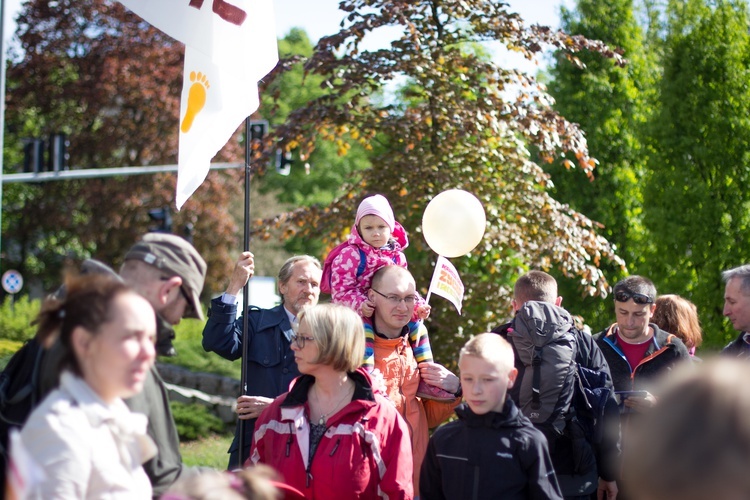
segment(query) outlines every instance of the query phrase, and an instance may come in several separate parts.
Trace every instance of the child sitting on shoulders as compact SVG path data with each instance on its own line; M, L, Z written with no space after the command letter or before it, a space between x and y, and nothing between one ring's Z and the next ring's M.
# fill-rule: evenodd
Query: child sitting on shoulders
M437 429L430 440L422 467L419 484L421 500L440 499L545 499L563 499L549 454L546 438L519 410L510 398L506 398L507 391L514 385L517 375L512 348L508 342L498 335L491 333L483 333L469 340L460 352L459 363L461 386L466 402L455 409L458 419Z
M405 229L396 220L388 200L382 194L365 198L359 205L354 224L348 239L333 250L325 260L321 287L321 291L331 293L333 303L347 305L363 317L371 317L374 311L374 305L366 296L371 287L372 277L378 269L388 265L396 265L407 268L407 262L403 250L409 245ZM409 338L417 362L432 362L433 358L430 343L426 330L410 323ZM455 401L455 396L442 389L420 381L417 397L446 401ZM408 307L413 309L412 322L422 321L429 316L430 307L418 293L413 300L403 299ZM363 366L367 371L372 371L374 365L373 332L366 332L366 348ZM397 308L402 299L398 297L384 297Z

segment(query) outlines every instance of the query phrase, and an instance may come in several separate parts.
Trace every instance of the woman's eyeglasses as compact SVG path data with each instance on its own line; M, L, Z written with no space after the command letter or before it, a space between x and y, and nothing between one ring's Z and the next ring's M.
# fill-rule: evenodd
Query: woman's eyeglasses
M305 342L307 341L314 342L316 338L312 337L303 336L295 334L291 336L291 341L296 343L296 344L299 349L303 349L305 346Z
M635 303L641 305L650 304L654 302L654 299L644 294L626 291L619 291L615 293L615 300L619 302L626 302L632 298Z

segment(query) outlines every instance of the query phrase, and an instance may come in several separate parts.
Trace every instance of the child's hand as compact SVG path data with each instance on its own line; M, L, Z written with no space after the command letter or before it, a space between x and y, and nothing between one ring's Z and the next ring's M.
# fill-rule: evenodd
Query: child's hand
M372 382L372 388L373 392L379 394L388 399L387 390L383 375L380 370L376 368L370 373L370 377Z
M374 312L375 307L374 306L374 305L371 301L367 300L361 304L360 309L360 315L363 317L371 317Z
M417 316L420 320L424 320L428 318L430 314L431 310L431 306L427 305L428 304L425 304L418 306L416 310Z

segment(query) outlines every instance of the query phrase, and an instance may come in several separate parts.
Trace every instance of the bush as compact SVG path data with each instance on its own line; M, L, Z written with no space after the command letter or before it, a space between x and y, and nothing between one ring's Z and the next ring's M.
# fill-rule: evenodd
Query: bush
M183 321L175 327L176 339L172 342L178 355L172 358L160 357L159 362L172 364L186 368L192 371L216 374L240 379L241 366L239 361L235 362L229 361L214 353L206 353L201 345L203 328L206 323L192 319Z
M170 403L179 436L181 441L190 441L205 437L212 434L226 433L228 430L224 423L216 416L211 413L205 406L198 404L188 404L172 401Z
M36 328L30 324L35 319L39 312L41 300L29 300L28 296L22 296L14 301L10 296L6 296L5 300L0 305L0 336L2 339L22 342L33 337L35 333Z

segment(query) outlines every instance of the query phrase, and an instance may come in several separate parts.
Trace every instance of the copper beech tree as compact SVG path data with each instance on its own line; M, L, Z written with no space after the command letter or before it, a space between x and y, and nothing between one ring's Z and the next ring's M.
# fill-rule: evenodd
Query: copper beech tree
M18 44L8 69L6 149L22 150L21 138L42 137L51 132L65 132L69 138L70 165L74 168L89 168L176 164L184 47L114 1L33 0L24 4L18 20ZM116 266L129 246L153 224L147 210L174 205L175 174L164 174L5 186L3 204L3 245L6 267L19 267L28 276L40 279L47 290L59 282L61 268L67 260L94 257ZM242 171L211 172L206 183L173 218L174 232L181 235L185 225L193 224L196 246L210 265L207 289L220 289L233 259L229 252L238 249L237 226L228 213L231 198L241 191ZM235 137L222 152L216 161L242 161L243 147Z
M533 76L494 64L479 44L495 41L534 60L545 47L564 50L575 63L577 51L593 50L624 64L622 57L599 42L526 24L497 0L419 1L343 0L339 6L347 14L338 33L321 39L305 65L308 74L324 76L322 86L328 92L293 112L275 132L278 139L304 159L314 151L317 139L328 139L339 146L339 154L346 155L350 142L358 142L370 151L372 167L353 175L332 204L298 209L263 222L257 231L268 237L277 229L283 237L324 238L329 248L347 234L361 197L377 192L385 194L412 238L406 254L421 291L426 293L436 257L420 234L421 216L429 200L444 189L459 188L472 192L482 201L488 218L485 238L469 257L453 259L466 287L463 317L459 317L448 302L440 298L431 299L433 311L429 324L439 358L447 362L465 335L478 333L508 316L513 279L530 267L577 278L586 294L605 294L609 286L599 267L604 260L624 265L592 221L549 196L550 177L531 158L531 147L544 162L563 156L569 166L591 174L597 162L588 155L584 132L551 109L551 99ZM403 28L403 35L381 50L366 51L359 48L368 33L390 26ZM383 96L385 86L397 79L406 82L397 96Z

